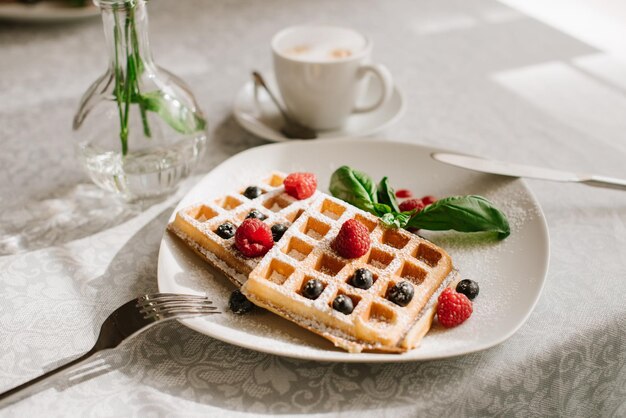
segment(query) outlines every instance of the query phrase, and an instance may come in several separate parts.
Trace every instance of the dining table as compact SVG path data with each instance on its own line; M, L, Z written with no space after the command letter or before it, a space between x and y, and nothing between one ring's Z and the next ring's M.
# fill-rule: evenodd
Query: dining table
M157 292L157 263L161 239L176 203L206 174L234 154L269 142L244 131L233 116L233 101L253 70L272 73L271 35L290 25L312 22L352 27L368 36L374 43L374 60L387 66L406 106L403 118L372 137L441 148L499 160L626 178L626 60L506 3L493 0L316 0L187 0L183 2L152 0L148 2L151 47L156 62L187 81L208 119L208 139L205 153L193 174L171 195L155 203L126 203L91 183L74 154L72 119L83 91L106 69L107 59L102 25L97 17L68 22L0 21L0 393L85 353L95 342L102 322L117 306L139 295ZM524 180L543 209L549 232L550 262L540 298L524 324L505 341L490 348L458 356L427 361L372 363L321 362L273 355L233 345L195 331L173 320L152 328L97 361L86 372L63 375L31 397L0 407L0 417L45 416L49 417L152 416L183 417L306 416L325 417L507 416L626 417L626 192L569 183Z

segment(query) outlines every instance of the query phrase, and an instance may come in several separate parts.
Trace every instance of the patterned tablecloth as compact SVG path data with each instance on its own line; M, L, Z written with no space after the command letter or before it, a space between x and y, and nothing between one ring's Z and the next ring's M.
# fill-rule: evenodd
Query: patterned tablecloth
M606 54L492 0L373 1L201 0L178 2L150 1L151 38L156 61L188 81L210 118L212 138L196 177L186 182L176 197L148 208L122 205L90 184L73 156L69 131L79 96L105 67L102 28L98 20L54 25L0 24L0 386L1 392L89 349L102 321L113 308L134 296L156 290L156 263L160 239L173 205L200 175L235 153L265 143L241 130L230 113L234 96L253 68L270 71L269 41L273 33L290 24L311 21L351 25L374 38L376 59L389 67L407 101L407 115L382 136L538 165L626 177L626 67ZM526 324L506 342L485 351L446 360L404 364L327 364L276 357L232 346L173 323L150 330L103 363L100 375L82 382L60 380L55 387L0 411L1 416L162 416L327 415L387 417L456 415L479 416L626 416L626 193L616 191L535 181L529 183L545 210L551 237L551 264L542 297Z

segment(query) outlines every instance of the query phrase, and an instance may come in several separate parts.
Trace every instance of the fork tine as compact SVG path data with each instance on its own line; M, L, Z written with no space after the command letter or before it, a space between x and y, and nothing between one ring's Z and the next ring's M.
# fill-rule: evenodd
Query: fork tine
M162 312L173 312L182 310L199 311L217 311L219 308L212 306L204 306L182 305L178 305L174 306L166 307L162 308L150 309L143 311L143 313L149 314L153 312L161 313Z
M214 307L209 308L182 308L170 309L162 311L154 311L146 313L145 318L150 319L150 318L159 320L160 319L165 319L179 317L183 317L202 316L212 314L220 314L221 312Z
M151 301L172 300L184 299L185 300L207 300L208 296L204 295L181 294L169 293L155 293L151 294L147 294L137 298L140 303Z
M207 299L203 300L198 300L176 299L168 299L164 300L156 300L141 302L136 305L143 307L157 306L165 304L181 303L184 304L205 305L209 305L213 304L213 301Z
M164 303L162 304L142 307L139 309L143 312L158 311L162 311L170 309L188 308L193 309L217 309L216 307L208 304L190 303Z
M138 300L137 306L141 308L149 308L166 304L172 304L179 303L184 304L207 305L211 305L214 303L206 298L198 299L190 299L183 297L166 297L164 298L157 298L149 300Z
M200 308L207 307L213 307L213 303L210 301L197 302L183 301L164 301L166 302L152 303L142 304L138 306L141 311L146 311L159 310L171 308L182 307Z

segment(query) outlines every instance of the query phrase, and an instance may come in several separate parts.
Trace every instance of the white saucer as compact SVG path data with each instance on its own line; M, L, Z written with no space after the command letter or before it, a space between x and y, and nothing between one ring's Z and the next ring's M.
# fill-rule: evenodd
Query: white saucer
M289 140L280 133L283 122L281 115L272 102L265 90L259 89L258 98L255 98L254 85L251 80L241 88L236 98L233 111L235 118L244 129L257 136L273 142L281 142ZM320 139L340 139L367 136L379 132L398 120L404 113L405 107L403 98L399 90L394 86L394 91L390 100L386 104L371 112L351 115L342 129L322 132L318 133ZM371 103L379 97L380 85L378 79L372 79L363 100L364 103ZM266 81L273 92L279 92L272 76L267 76Z

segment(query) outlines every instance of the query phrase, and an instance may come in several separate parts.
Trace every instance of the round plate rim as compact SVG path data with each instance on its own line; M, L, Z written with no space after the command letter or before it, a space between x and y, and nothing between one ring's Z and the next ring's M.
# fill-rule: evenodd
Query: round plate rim
M328 356L320 357L300 353L296 351L276 349L255 346L251 343L230 338L222 334L209 332L204 328L195 324L194 319L180 319L180 323L195 331L227 343L254 351L302 360L311 360L321 362L365 363L392 363L426 361L462 356L491 348L504 342L519 330L526 322L536 306L544 289L550 262L550 240L547 222L541 205L525 180L519 178L515 180L527 194L536 210L542 239L545 244L545 251L541 268L541 282L536 291L532 302L525 313L514 327L497 339L483 344L476 344L471 348L459 353L426 355L418 358L405 356L407 354L352 353L337 351L329 351ZM228 163L232 158L240 158L249 153L258 152L269 148L288 147L292 144L314 144L322 141L293 140L288 142L271 143L247 149L226 159L208 172L185 195L177 204L169 219L173 219L183 200L194 191L212 173ZM428 146L406 142L389 140L373 139L367 139L368 143L415 147L429 153L438 152L453 152L448 149ZM161 271L163 260L161 256L171 238L168 232L164 231L159 248L159 253L157 265L157 285L160 291L172 291L164 288ZM494 174L484 174L490 177L502 177ZM348 140L338 140L342 142L356 142Z

